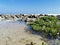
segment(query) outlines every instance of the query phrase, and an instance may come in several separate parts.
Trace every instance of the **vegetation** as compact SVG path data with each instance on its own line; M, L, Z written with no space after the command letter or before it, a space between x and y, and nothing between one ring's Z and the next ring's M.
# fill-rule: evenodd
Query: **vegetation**
M30 44L25 44L28 45L35 45L37 43L30 42Z
M30 23L29 25L33 28L31 29L35 30L33 31L42 32L46 38L48 36L53 38L57 37L57 33L59 33L58 27L59 29L60 25L60 24L57 24L58 20L59 21L56 17L52 16L46 16L39 18L34 22L35 21L31 22Z
M42 44L43 45L45 45L43 41Z

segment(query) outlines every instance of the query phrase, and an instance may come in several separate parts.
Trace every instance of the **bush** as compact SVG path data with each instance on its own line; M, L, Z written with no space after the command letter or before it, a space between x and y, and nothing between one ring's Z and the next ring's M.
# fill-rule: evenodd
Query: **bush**
M52 16L46 16L39 18L34 22L30 23L30 25L33 29L34 30L40 32L38 31L42 31L46 34L50 35L51 37L55 37L57 34L58 30L57 29L59 26L57 24L58 19L56 17Z

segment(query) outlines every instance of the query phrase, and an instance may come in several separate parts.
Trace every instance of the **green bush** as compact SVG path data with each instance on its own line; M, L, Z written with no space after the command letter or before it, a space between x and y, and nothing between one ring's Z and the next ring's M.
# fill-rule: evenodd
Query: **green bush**
M45 17L38 18L36 21L29 24L33 29L34 30L39 32L40 31L44 32L46 34L50 35L52 37L56 36L58 31L57 29L59 28L59 25L57 24L58 20L56 17L52 16L43 16ZM51 34L48 34L49 33Z

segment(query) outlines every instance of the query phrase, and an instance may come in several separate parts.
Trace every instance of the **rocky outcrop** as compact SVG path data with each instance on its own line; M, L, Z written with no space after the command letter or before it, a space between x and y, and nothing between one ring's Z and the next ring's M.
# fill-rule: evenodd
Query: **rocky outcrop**
M57 17L60 21L60 15L57 15Z
M19 20L27 22L32 21L36 21L37 18L42 18L40 17L49 16L45 14L46 15L40 14L22 14L10 15L6 15L0 14L0 20ZM59 14L57 17L60 19L60 18Z

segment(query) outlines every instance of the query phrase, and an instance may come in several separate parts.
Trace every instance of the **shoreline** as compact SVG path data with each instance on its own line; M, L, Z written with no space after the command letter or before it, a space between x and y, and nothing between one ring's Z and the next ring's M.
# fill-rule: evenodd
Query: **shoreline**
M27 28L27 26L22 23L21 24L17 22L13 22L13 23L8 21L8 24L7 22L5 23L4 21L5 24L2 23L0 26L0 45L23 45L30 44L30 42L36 43L36 45L42 45L43 40L41 40L39 39L43 37L40 36L31 34L29 32L25 32L25 28Z

